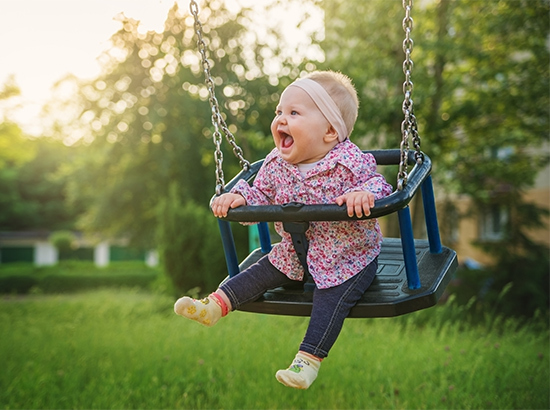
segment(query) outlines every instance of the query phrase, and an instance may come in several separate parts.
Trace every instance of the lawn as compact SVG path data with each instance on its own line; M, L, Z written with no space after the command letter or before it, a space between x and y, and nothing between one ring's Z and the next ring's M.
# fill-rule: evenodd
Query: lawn
M273 376L277 370L287 366L293 357L307 326L307 318L281 317L235 312L210 329L173 315L171 298L135 290L100 290L82 293L58 295L3 296L0 300L0 408L11 409L369 409L549 409L549 336L547 323L542 320L520 321L489 317L476 326L460 321L460 309L452 306L439 307L393 319L349 319L330 355L323 363L317 380L308 391L293 390L280 385Z

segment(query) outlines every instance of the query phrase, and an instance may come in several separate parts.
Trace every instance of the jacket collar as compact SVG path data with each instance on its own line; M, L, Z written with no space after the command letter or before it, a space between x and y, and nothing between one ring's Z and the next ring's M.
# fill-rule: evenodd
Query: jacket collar
M357 167L357 163L358 159L362 153L358 147L348 139L336 145L313 169L308 172L308 177L321 173L336 167L339 164L347 168L354 174L358 174L360 171ZM289 163L282 159L276 147L265 157L264 164L266 166L269 162L276 161L282 166L299 174L297 166Z

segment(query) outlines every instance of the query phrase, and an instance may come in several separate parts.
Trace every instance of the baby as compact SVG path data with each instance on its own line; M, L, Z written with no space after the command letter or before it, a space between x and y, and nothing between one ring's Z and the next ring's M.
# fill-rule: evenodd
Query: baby
M212 211L216 217L225 217L230 209L245 205L283 204L293 202L308 204L346 204L348 216L367 217L376 200L391 194L392 188L376 170L376 162L372 155L364 153L348 139L357 118L358 100L356 91L350 79L343 74L330 71L318 71L289 85L281 95L271 127L275 147L265 160L252 186L240 180L231 191L215 198L212 204ZM306 390L316 379L322 360L327 357L341 330L345 319L370 285L376 273L382 238L380 227L375 219L311 222L306 235L309 242L307 268L315 283L312 312L307 331L296 356L289 368L277 371L276 379L286 386ZM274 227L281 236L281 242L274 245L272 251L247 269L227 281L205 299L199 300L188 297L180 298L175 304L175 313L209 326L239 307L258 298L267 290L303 279L305 273L294 249L290 234L284 231L281 223L277 222Z

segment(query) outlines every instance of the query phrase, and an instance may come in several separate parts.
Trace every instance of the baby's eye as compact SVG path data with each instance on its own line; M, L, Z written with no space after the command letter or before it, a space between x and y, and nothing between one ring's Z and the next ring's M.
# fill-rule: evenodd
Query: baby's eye
M291 115L298 115L298 112L294 110L292 112L291 110Z
M282 111L280 110L276 110L275 113L276 116L278 116L282 114Z

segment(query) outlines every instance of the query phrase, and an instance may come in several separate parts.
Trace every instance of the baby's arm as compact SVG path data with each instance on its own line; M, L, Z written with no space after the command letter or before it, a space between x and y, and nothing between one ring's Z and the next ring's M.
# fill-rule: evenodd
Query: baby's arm
M375 195L369 191L355 191L347 193L336 198L335 202L339 205L347 204L347 208L348 216L352 217L354 214L358 217L361 218L363 215L368 216L370 215L370 210L374 205L375 199Z
M363 154L361 163L356 166L362 178L362 182L356 186L354 191L348 192L336 198L335 202L340 206L346 203L348 215L352 217L355 213L360 219L363 215L368 217L371 213L370 209L374 206L375 199L380 199L391 194L392 190L392 186L388 183L382 175L376 172L376 162L372 154Z
M242 195L234 193L226 193L217 197L213 200L211 208L213 213L216 217L226 217L229 209L237 208L237 207L246 205L246 200Z

